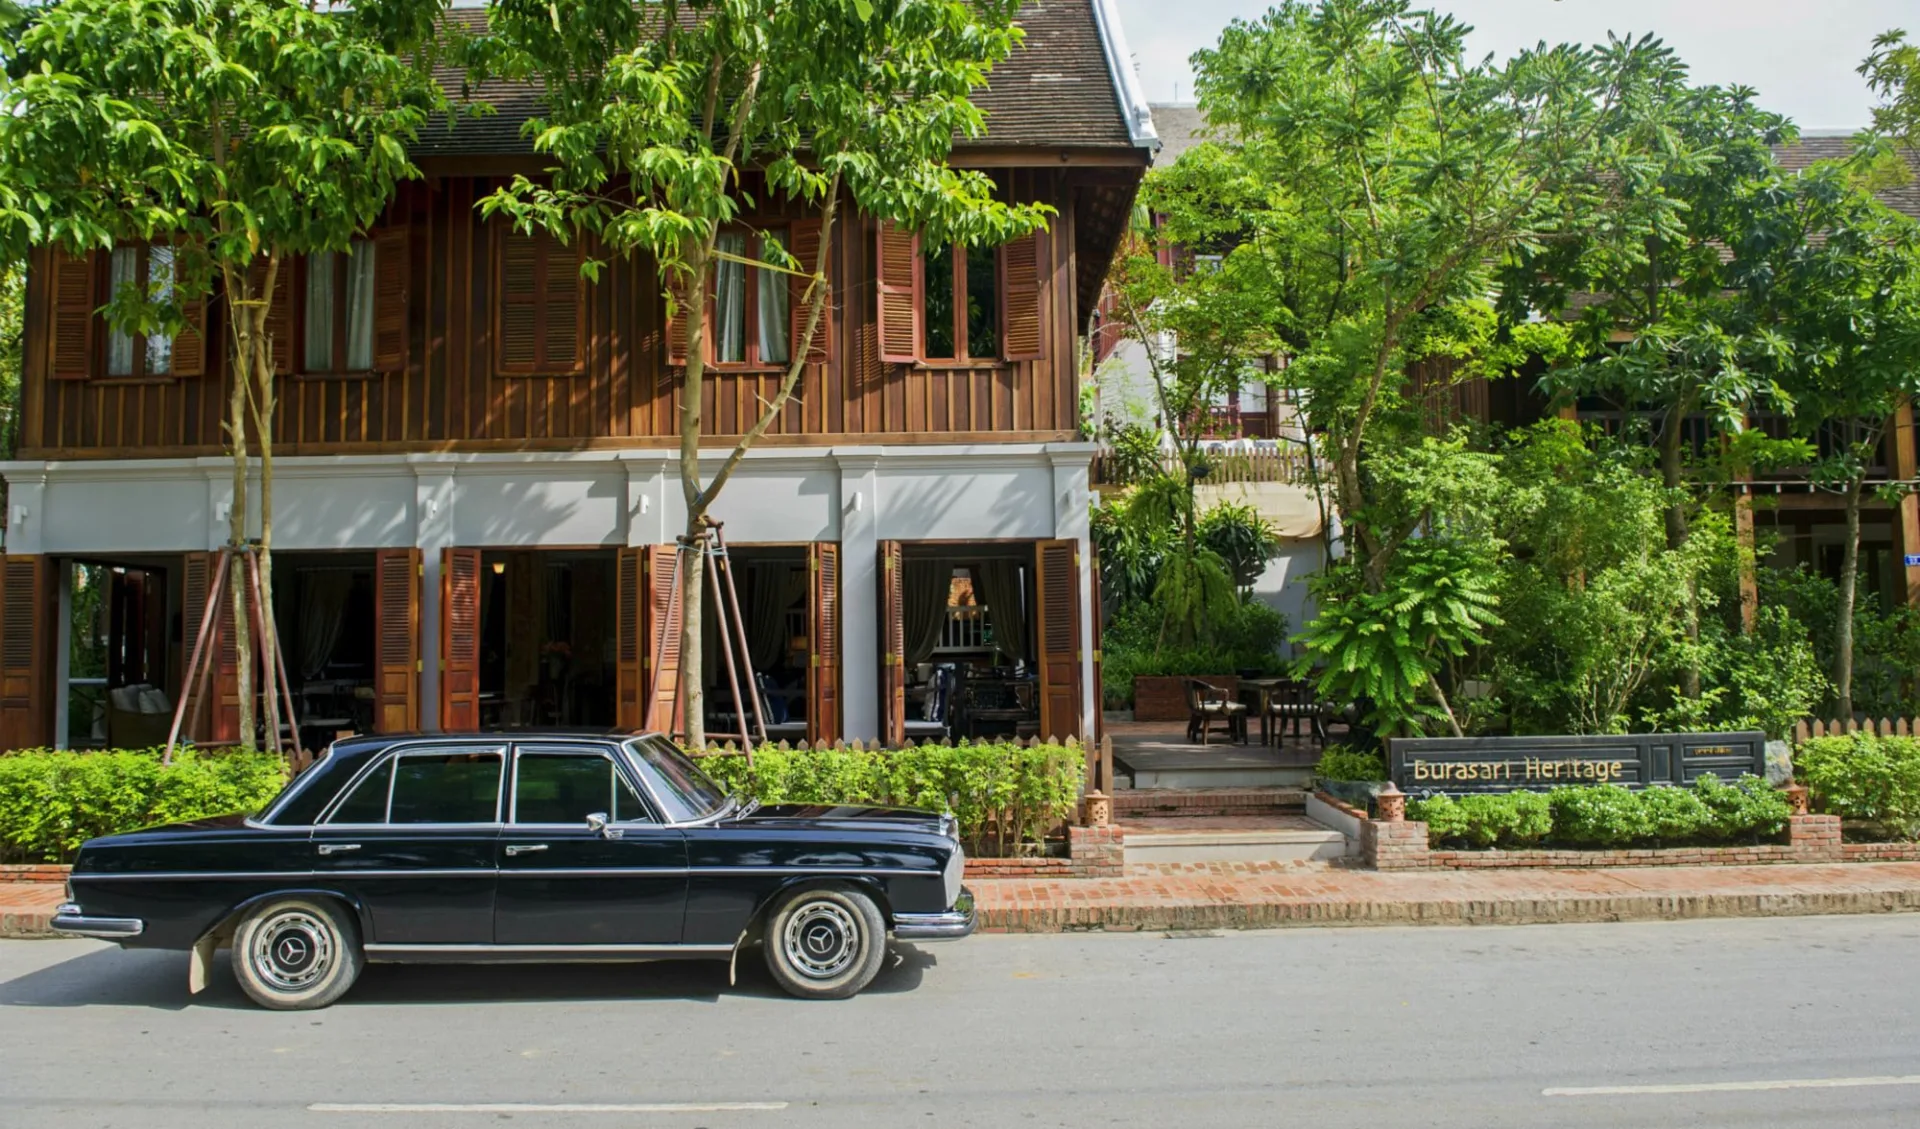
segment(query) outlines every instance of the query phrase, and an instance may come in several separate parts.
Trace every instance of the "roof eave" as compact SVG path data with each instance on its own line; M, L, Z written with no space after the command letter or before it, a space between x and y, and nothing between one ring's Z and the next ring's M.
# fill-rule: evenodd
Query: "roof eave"
M1092 10L1108 68L1114 84L1116 97L1132 144L1150 151L1159 150L1160 142L1154 127L1150 108L1131 64L1131 56L1114 0L1092 0Z

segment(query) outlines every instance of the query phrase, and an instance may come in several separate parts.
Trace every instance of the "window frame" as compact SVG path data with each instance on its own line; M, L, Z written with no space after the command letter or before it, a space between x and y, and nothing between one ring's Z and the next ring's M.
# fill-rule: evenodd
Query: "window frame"
M377 299L369 313L367 330L370 344L367 368L352 368L345 364L350 336L348 301L350 290L349 254L345 252L321 252L335 257L333 309L335 313L330 353L335 362L324 370L309 368L306 361L308 338L312 328L309 322L307 301L310 289L310 272L315 253L288 256L293 266L292 277L278 284L291 286L291 330L295 337L293 376L300 379L368 379L379 372L376 360L378 353L375 322L378 310ZM372 270L376 276L380 266L376 241L373 232L351 239L350 245L362 245L374 261ZM283 263L281 270L283 277L287 272L287 264Z
M732 373L784 373L789 366L796 347L792 334L792 309L789 305L786 333L788 360L768 361L760 358L759 319L760 266L744 265L743 361L722 362L717 359L718 329L718 265L723 261L715 258L705 302L707 332L703 344L705 367L712 371ZM748 237L750 248L769 234L778 234L784 248L791 254L792 224L785 222L762 224L753 221L723 225L718 235L743 234ZM784 286L790 277L782 273L780 277ZM757 260L761 256L749 255Z
M122 248L136 251L134 276L151 286L151 250L164 244L152 242L120 242L104 252L94 286L97 303L94 317L99 321L99 355L97 371L102 382L135 384L172 382L181 378L175 370L173 339L169 339L169 368L164 374L147 371L150 343L158 334L126 334L133 342L133 366L129 373L112 372L112 341L118 331L104 313L98 312L114 299L112 256ZM177 258L174 285L178 287Z
M559 829L580 829L586 825L582 822L520 822L517 813L519 797L519 768L523 757L558 756L586 757L597 756L608 761L614 777L625 783L638 799L648 818L612 820L613 811L608 812L610 824L626 827L657 827L665 825L657 805L642 781L636 780L611 747L598 745L570 745L562 743L539 742L515 745L513 749L509 800L503 814L503 826L518 828Z
M994 353L985 357L973 355L970 328L967 321L968 275L968 246L958 241L948 245L951 278L947 280L952 303L952 336L955 356L934 358L929 351L928 296L934 283L927 246L923 244L920 254L921 291L920 300L919 365L931 368L1004 368L1012 363L1004 359L1005 345L1005 243L992 246L995 289L990 315L996 326Z
M312 825L316 828L375 829L426 829L497 828L504 826L502 819L509 755L507 745L457 745L413 745L388 750L370 760L332 797ZM493 755L501 759L501 771L496 790L493 821L419 823L394 824L391 820L392 799L400 760L410 756L447 756L452 755ZM383 821L376 823L337 823L332 821L336 812L362 783L389 765L395 770L388 777L387 799Z

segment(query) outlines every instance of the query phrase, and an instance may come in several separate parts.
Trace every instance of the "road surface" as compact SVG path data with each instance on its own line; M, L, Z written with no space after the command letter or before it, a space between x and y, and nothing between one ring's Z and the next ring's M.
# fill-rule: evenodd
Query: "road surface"
M932 1126L1510 1127L1915 1126L1920 1116L1920 915L1500 928L1294 930L1216 935L981 936L955 945L896 948L895 964L858 1000L809 1004L781 996L756 964L730 989L724 965L371 968L345 1000L323 1013L271 1013L250 1007L222 963L205 995L188 997L184 955L134 952L86 941L0 942L0 1126L238 1127L652 1127L779 1129Z

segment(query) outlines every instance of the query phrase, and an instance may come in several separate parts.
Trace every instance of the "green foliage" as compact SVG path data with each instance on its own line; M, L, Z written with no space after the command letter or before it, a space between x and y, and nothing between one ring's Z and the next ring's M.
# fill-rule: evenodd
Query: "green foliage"
M1796 723L1812 715L1832 691L1807 629L1785 607L1769 605L1758 608L1752 631L1745 635L1713 620L1703 625L1700 644L1690 650L1695 655L1703 689L1698 699L1675 697L1668 709L1647 712L1647 727L1654 730L1695 731L1759 729L1776 739L1786 739Z
M1920 148L1920 46L1910 42L1905 31L1894 29L1875 37L1870 53L1857 70L1881 101L1873 110L1872 134L1875 138L1910 150ZM1903 161L1897 161L1901 183L1911 178L1911 173Z
M1318 779L1331 781L1373 782L1387 779L1387 769L1383 757L1378 753L1355 750L1342 745L1330 745L1323 752L1314 772Z
M207 754L188 749L177 752L171 765L162 766L160 751L68 752L25 750L0 756L0 859L23 862L69 862L84 841L99 836L213 816L255 812L265 807L287 781L284 760L269 753Z
M1074 812L1084 775L1084 751L1077 745L983 744L927 745L895 751L835 749L816 751L762 746L755 749L751 768L743 756L722 754L701 758L701 768L737 796L768 802L879 804L953 813L968 852L986 858L1038 851L1049 834Z
M1820 811L1840 815L1846 819L1876 822L1900 840L1920 839L1920 738L1884 737L1858 733L1813 739L1800 746L1794 757L1795 779L1809 788L1811 800Z
M1856 711L1873 717L1920 716L1920 700L1911 673L1920 668L1920 610L1902 604L1888 609L1879 599L1857 601L1852 619L1853 650L1853 705ZM1834 669L1840 601L1837 584L1802 565L1794 570L1760 569L1757 576L1763 615L1777 607L1806 630L1818 671ZM1815 700L1800 716L1838 717L1838 706L1831 683L1822 676Z
M1189 647L1161 646L1159 632L1160 612L1150 604L1123 605L1117 609L1103 636L1102 684L1104 701L1108 708L1124 708L1132 701L1134 678L1142 676L1222 675L1251 670L1264 674L1277 674L1284 666L1278 650L1288 631L1285 617L1255 599L1238 599L1227 622L1219 626L1211 643Z
M1222 501L1201 515L1197 527L1199 543L1214 553L1225 563L1235 585L1244 590L1251 588L1280 548L1279 538L1271 526L1253 506Z
M1409 802L1407 818L1427 823L1431 843L1517 849L1548 843L1577 848L1615 848L1756 842L1778 836L1785 829L1791 810L1785 795L1754 776L1745 776L1730 784L1706 775L1689 788L1658 786L1635 791L1615 785L1557 787L1548 793L1471 794L1455 798L1442 794Z

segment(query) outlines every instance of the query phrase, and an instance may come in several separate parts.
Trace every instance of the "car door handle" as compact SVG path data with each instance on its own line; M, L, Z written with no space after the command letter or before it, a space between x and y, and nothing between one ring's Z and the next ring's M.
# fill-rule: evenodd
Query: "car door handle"
M525 853L544 851L548 849L548 844L534 844L526 845L510 845L505 848L505 852L508 857L513 857Z
M328 855L342 852L361 850L361 844L341 844L329 843L318 845L318 853L322 855Z

